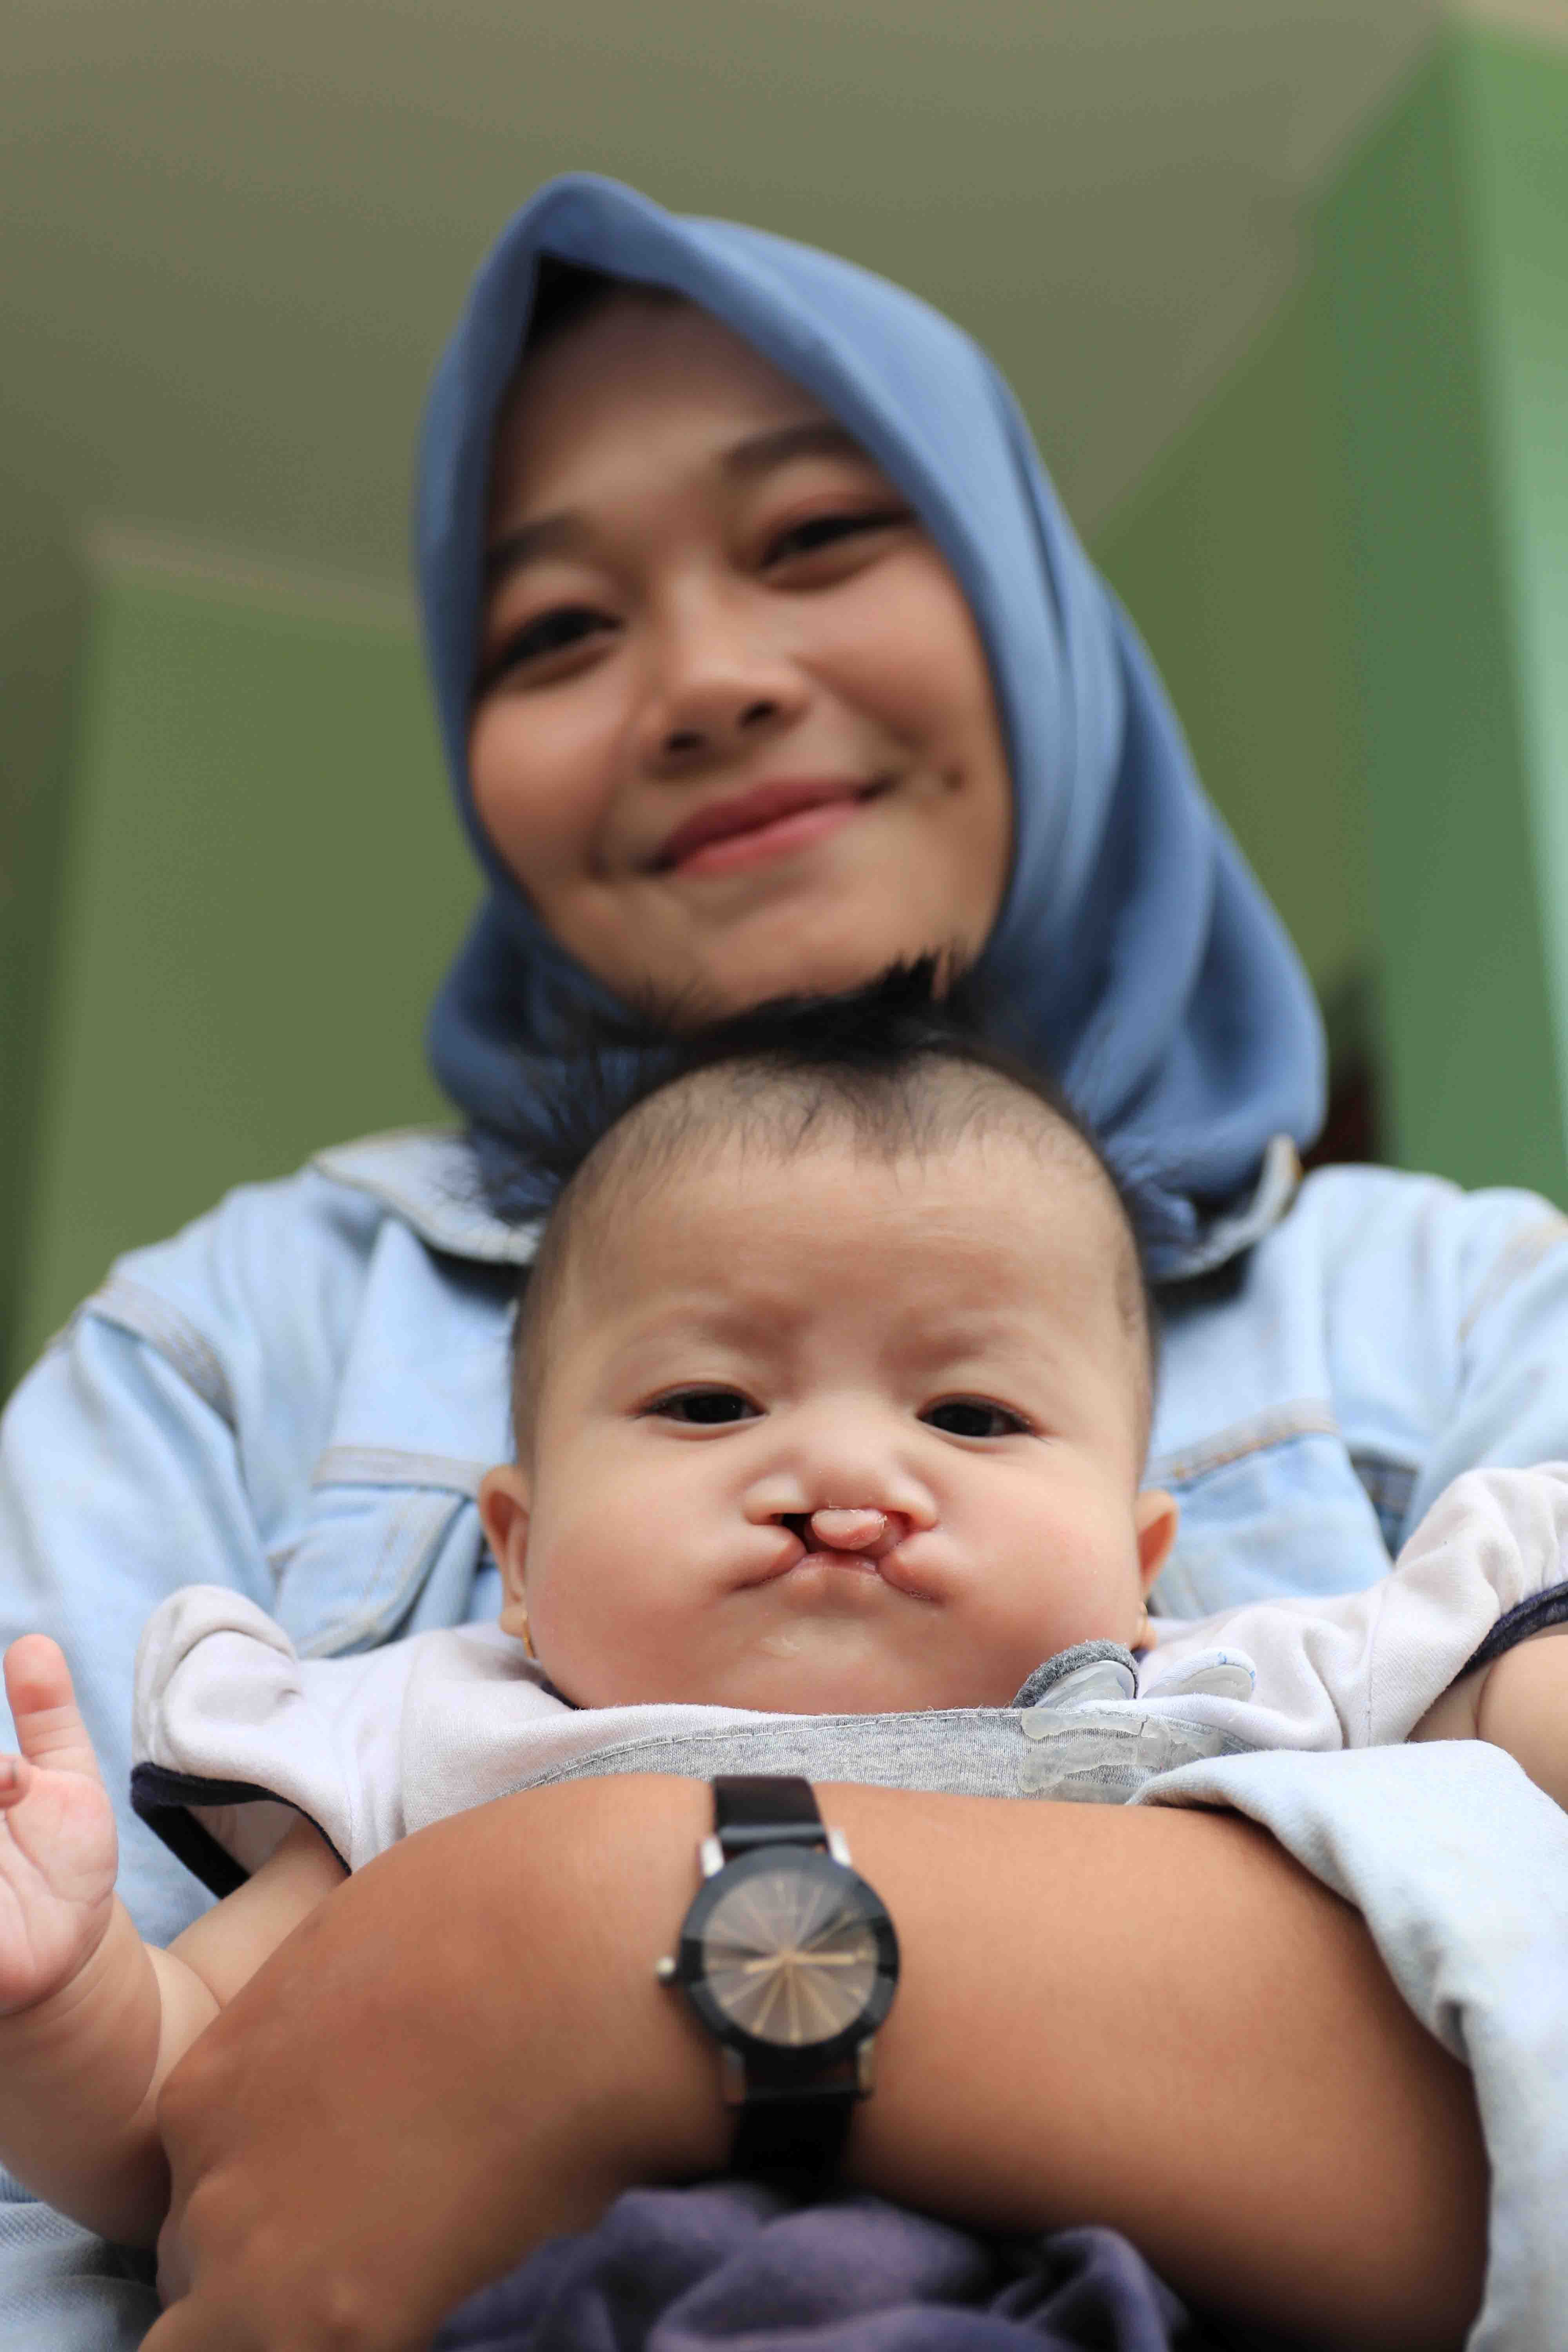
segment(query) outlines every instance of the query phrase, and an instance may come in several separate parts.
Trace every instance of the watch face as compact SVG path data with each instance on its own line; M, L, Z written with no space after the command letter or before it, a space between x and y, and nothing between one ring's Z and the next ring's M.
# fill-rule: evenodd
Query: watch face
M710 2027L735 2046L783 2055L795 2050L824 2057L834 2044L847 2049L885 2017L896 1979L897 1948L891 1923L875 1894L857 1874L817 1851L781 1846L760 1849L731 1864L701 1890L684 1926L679 1975Z

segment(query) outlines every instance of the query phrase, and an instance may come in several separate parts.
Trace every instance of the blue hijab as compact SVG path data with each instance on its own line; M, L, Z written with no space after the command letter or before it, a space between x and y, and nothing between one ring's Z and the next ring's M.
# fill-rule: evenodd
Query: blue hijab
M718 317L841 420L920 512L973 609L993 672L1016 794L1013 871L981 971L1009 1022L1008 1042L1056 1074L1139 1199L1160 1276L1213 1262L1214 1223L1254 1182L1272 1136L1309 1141L1321 1121L1324 1066L1321 1026L1306 975L1282 927L1197 782L1186 745L1148 655L1068 525L1010 391L976 344L912 295L839 258L734 223L678 217L618 183L575 173L551 182L512 218L487 258L435 378L423 433L416 514L417 560L427 647L447 766L490 893L435 1003L427 1040L437 1076L483 1136L504 1137L519 1097L544 1076L570 1009L604 993L548 935L477 822L468 772L467 737L481 621L481 575L491 437L525 335L541 255L675 289Z

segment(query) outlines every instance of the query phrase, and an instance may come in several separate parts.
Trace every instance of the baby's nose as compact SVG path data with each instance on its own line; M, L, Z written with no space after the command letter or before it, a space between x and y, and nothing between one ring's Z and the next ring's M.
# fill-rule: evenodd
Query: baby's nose
M878 1558L895 1548L907 1531L907 1522L900 1513L889 1513L872 1507L824 1507L810 1514L810 1527L814 1539L825 1549L856 1552Z

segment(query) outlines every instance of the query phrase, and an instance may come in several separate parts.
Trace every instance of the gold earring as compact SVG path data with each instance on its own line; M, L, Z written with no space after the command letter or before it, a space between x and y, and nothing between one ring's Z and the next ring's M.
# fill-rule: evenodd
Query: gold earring
M1136 1652L1148 1648L1152 1642L1152 1628L1149 1610L1146 1601L1142 1608L1139 1623L1131 1647Z
M537 1662L538 1654L532 1640L525 1604L520 1600L513 1604L515 1617L520 1621L518 1631L527 1657L530 1661Z

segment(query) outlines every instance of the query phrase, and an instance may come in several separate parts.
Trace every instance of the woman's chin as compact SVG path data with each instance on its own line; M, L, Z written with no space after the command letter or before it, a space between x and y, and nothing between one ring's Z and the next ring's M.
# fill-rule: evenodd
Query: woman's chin
M864 986L896 963L934 954L959 966L975 960L995 915L990 891L972 904L953 887L952 868L962 862L962 844L885 838L887 827L873 811L830 839L734 875L689 879L644 875L633 887L597 889L583 903L542 910L563 947L618 997L664 1006L674 1026L691 1026L782 996L838 993Z
M892 919L887 907L867 908L858 917L847 909L845 921L819 929L807 910L795 908L793 920L780 927L784 936L770 936L774 927L756 927L761 936L715 943L711 963L691 992L703 1000L702 1017L732 1013L778 996L835 994L863 987L896 963L932 954L952 961L967 961L967 950L952 940L932 939Z

